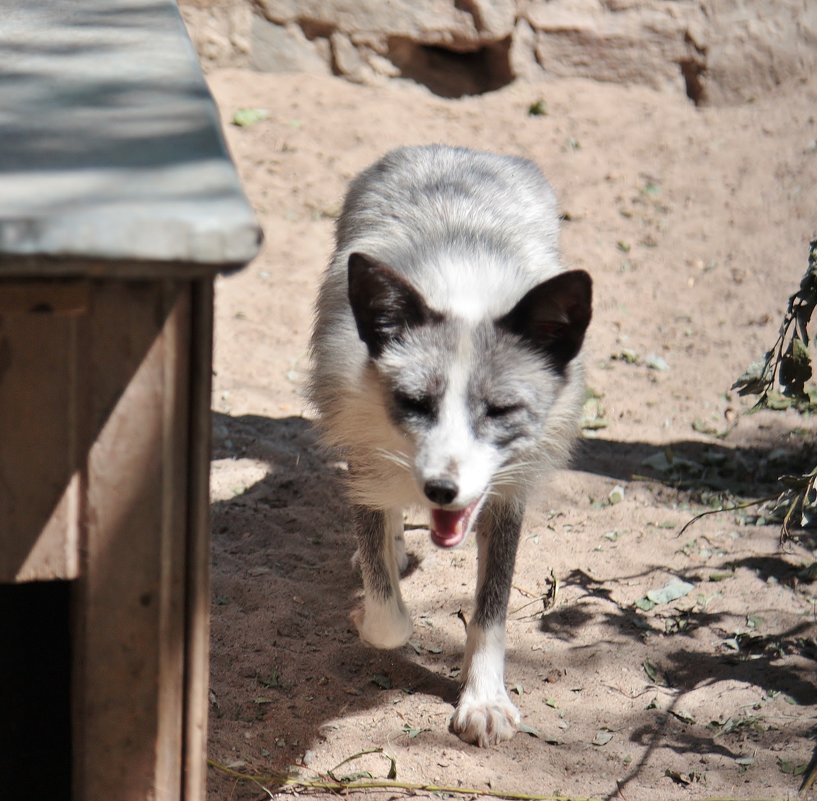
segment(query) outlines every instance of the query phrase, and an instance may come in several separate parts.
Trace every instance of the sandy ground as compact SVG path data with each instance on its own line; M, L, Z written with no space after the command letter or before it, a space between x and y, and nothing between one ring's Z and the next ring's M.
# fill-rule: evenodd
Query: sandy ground
M730 498L768 495L775 476L802 467L815 451L816 421L790 413L743 416L750 404L727 391L735 377L773 343L783 309L804 268L809 239L817 232L817 77L740 108L697 109L677 96L576 80L541 85L515 84L489 96L441 101L414 85L356 86L331 78L222 71L209 76L244 184L266 233L265 251L246 271L218 280L214 391L212 672L210 758L257 775L290 772L312 782L360 751L378 747L395 761L399 781L506 792L626 799L795 798L815 748L815 610L817 587L800 572L816 558L813 532L779 548L777 525L759 525L752 509L706 517L678 536L690 516ZM591 426L570 469L556 476L527 515L511 601L506 681L532 732L488 751L465 745L448 731L465 637L459 612L469 616L476 569L474 542L452 552L436 551L422 527L408 537L413 564L402 588L416 625L413 643L395 652L375 652L360 644L348 618L359 597L359 580L349 565L354 547L339 482L343 466L316 447L302 394L313 297L331 250L333 223L348 179L392 146L441 141L528 156L549 175L567 217L562 234L563 260L595 277L595 313L587 341ZM268 798L267 790L209 771L211 801ZM372 754L333 771L386 776L389 760ZM682 597L650 606L640 599L678 578L693 586ZM268 119L243 129L228 124L236 109L267 109ZM528 107L542 98L548 114L530 117ZM401 795L393 790L367 793L378 800ZM556 579L554 606L544 606Z

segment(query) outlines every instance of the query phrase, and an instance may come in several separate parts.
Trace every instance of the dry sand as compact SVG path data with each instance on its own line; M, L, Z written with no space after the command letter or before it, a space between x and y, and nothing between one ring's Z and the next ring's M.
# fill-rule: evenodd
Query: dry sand
M679 96L577 80L535 85L519 83L485 96L445 101L410 83L361 88L337 79L231 70L209 75L239 170L267 236L263 255L239 274L218 279L214 391L212 676L209 756L221 763L261 774L295 771L310 781L361 750L379 748L395 759L399 781L533 793L621 799L795 798L815 748L815 586L797 574L815 558L814 532L779 548L777 525L756 525L751 510L705 517L679 536L680 526L719 499L717 487L751 498L770 493L775 476L813 462L817 425L792 413L743 416L750 404L727 391L735 377L773 343L786 300L803 274L809 239L817 233L817 77L738 108L696 108ZM312 302L332 245L333 221L348 179L394 145L442 142L520 154L538 163L554 185L567 218L562 235L564 262L595 277L595 312L587 342L589 381L608 426L587 432L571 469L554 477L526 518L510 607L506 680L527 724L537 731L486 751L464 744L447 731L465 639L459 612L469 615L476 568L474 542L452 552L436 550L422 528L409 535L412 567L402 586L416 625L412 644L394 652L377 652L361 645L348 618L361 586L349 563L354 546L339 481L343 467L316 447L303 397ZM266 790L210 771L211 801L268 798ZM642 612L635 602L677 577L695 586L685 596ZM676 487L684 472L655 470L667 448L696 464L692 486ZM362 770L385 777L390 763L376 754L337 769L340 776ZM244 129L228 124L237 108L266 108L269 118ZM543 612L552 577L559 581L554 608ZM548 114L530 117L528 107L541 97ZM374 799L400 797L394 790L367 793ZM610 504L614 487L623 488L623 500Z

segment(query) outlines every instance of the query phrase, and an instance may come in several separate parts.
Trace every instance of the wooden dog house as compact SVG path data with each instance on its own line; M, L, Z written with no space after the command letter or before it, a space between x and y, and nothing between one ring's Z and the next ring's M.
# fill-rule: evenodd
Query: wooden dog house
M0 0L0 770L3 801L49 797L50 801L201 801L204 797L208 659L208 490L213 279L219 271L239 268L256 254L261 236L226 151L215 109L175 5L169 0L39 0L35 3Z

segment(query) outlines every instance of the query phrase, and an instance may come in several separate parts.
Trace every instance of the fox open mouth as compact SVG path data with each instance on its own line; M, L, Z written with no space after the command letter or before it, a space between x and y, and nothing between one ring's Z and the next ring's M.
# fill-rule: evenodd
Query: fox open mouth
M465 508L456 510L450 510L434 508L431 512L431 524L430 533L432 541L439 547L446 548L451 548L460 544L470 529L472 516L481 503L483 497L479 497Z

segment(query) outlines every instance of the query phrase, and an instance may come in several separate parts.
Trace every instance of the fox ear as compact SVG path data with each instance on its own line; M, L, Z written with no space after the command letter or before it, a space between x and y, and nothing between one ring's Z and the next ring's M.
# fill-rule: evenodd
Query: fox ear
M366 345L372 358L378 357L389 342L399 338L406 329L440 319L439 313L432 311L414 287L393 269L361 253L352 253L348 262L348 296L360 338Z
M497 321L497 325L521 337L536 350L550 358L561 373L580 350L592 312L592 279L583 269L559 274L531 289L510 312Z

